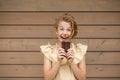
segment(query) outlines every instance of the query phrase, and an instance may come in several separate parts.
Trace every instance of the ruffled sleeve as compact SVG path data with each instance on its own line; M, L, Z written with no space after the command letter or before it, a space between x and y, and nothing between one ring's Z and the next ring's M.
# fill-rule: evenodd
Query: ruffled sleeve
M75 57L73 61L74 64L76 64L80 62L84 57L85 53L86 55L87 47L89 46L81 44L79 42L79 45L78 43L74 49L75 53Z
M51 47L50 45L43 45L41 46L40 47L40 52L46 57L50 60L51 60L51 56L50 53L52 52Z

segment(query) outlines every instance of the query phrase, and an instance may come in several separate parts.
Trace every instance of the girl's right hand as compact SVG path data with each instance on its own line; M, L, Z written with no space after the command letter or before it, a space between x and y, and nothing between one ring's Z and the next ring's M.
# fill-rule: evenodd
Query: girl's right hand
M58 61L61 63L64 58L66 58L66 54L64 53L66 53L64 49L63 48L59 48L58 51Z

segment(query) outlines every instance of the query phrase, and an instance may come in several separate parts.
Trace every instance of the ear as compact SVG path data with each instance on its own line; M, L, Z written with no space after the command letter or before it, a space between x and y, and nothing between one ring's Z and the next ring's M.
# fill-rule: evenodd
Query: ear
M56 33L57 34L58 34L57 30Z
M57 31L54 27L54 31L57 35L59 33Z

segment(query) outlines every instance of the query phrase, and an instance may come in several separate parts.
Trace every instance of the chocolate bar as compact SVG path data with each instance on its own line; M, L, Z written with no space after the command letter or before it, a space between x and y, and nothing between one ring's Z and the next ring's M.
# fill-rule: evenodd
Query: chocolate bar
M67 52L67 51L70 47L70 42L62 42L62 48L65 49L66 54Z

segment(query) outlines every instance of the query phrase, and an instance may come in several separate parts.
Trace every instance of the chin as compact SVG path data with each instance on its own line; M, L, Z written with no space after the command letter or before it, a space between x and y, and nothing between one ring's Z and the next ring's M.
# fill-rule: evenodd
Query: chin
M72 40L68 39L65 39L59 38L59 41L62 42L70 42Z
M70 40L62 39L61 42L70 42Z

